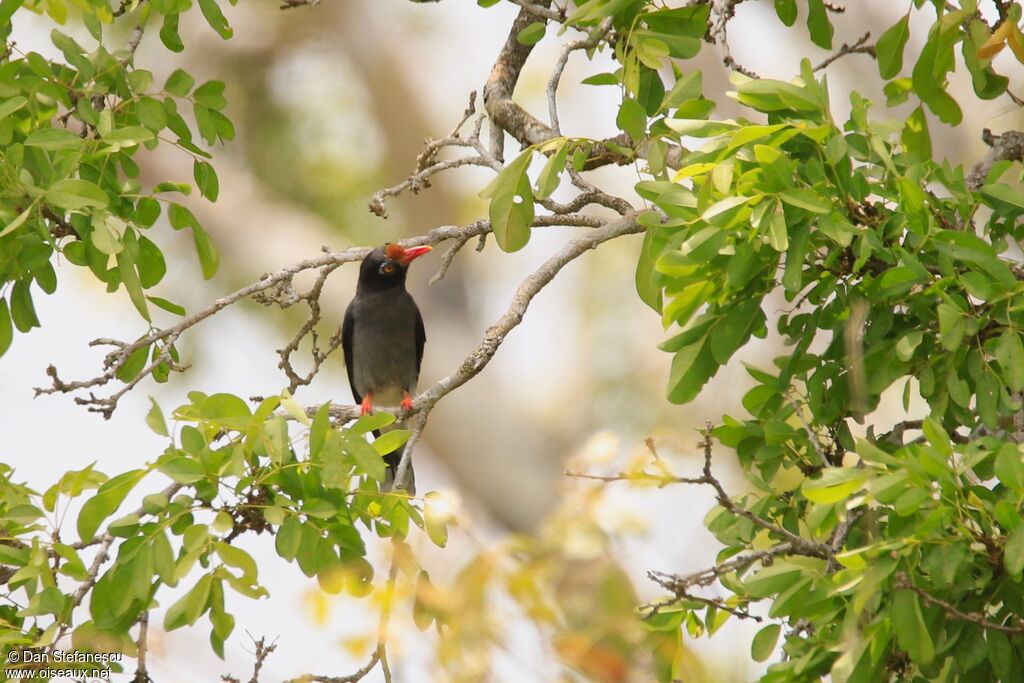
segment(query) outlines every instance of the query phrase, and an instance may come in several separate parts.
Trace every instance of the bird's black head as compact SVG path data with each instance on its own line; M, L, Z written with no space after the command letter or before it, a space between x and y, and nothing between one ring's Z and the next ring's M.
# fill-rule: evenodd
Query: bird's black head
M393 287L404 287L408 268L411 262L415 259L432 250L430 246L404 248L397 244L388 244L371 251L361 262L358 286L361 289L381 290Z

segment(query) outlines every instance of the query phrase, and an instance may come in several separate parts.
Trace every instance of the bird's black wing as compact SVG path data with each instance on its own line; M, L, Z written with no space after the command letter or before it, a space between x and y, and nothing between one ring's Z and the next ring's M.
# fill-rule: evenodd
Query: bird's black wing
M418 378L423 356L426 337L424 323L418 307L416 307L415 343L416 345L416 373Z
M356 388L354 376L354 363L353 359L354 355L353 347L354 341L354 320L353 305L350 303L346 310L342 327L342 335L341 340L346 368L352 394L356 404L361 403L362 398Z

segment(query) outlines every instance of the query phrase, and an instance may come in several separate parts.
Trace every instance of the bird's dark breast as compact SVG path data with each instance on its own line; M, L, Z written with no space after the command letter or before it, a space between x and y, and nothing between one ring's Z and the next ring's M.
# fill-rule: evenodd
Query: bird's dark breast
M404 292L399 297L390 296L386 301L378 301L379 296L375 294L364 295L356 305L352 335L353 343L353 378L356 389L363 396L373 391L375 402L381 405L398 405L403 390L414 392L418 377L416 341L415 335L417 312L416 305L409 294Z

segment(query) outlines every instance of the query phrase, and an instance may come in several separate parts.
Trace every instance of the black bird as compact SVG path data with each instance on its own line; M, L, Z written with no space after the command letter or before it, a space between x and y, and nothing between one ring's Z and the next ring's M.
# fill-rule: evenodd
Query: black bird
M404 248L396 244L388 244L370 252L362 262L355 296L346 311L342 328L342 344L351 391L363 414L372 412L374 405L399 406L406 410L411 409L422 360L426 337L421 313L405 286L408 267L413 260L430 251L430 246ZM388 483L392 483L404 449L400 448L384 457L388 467ZM409 490L414 492L414 476L410 465L408 472Z

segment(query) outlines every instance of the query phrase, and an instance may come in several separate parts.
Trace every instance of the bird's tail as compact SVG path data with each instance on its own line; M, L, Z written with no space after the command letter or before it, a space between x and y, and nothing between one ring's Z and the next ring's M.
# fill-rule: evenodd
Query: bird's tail
M394 487L395 479L404 451L404 445L389 453L382 456L387 466L386 477L384 483L385 489L390 490ZM405 490L411 495L415 495L415 476L411 461L406 469L407 483ZM378 439L383 431L390 431L386 428L383 430L373 430L374 437ZM392 425L392 429L397 428Z

